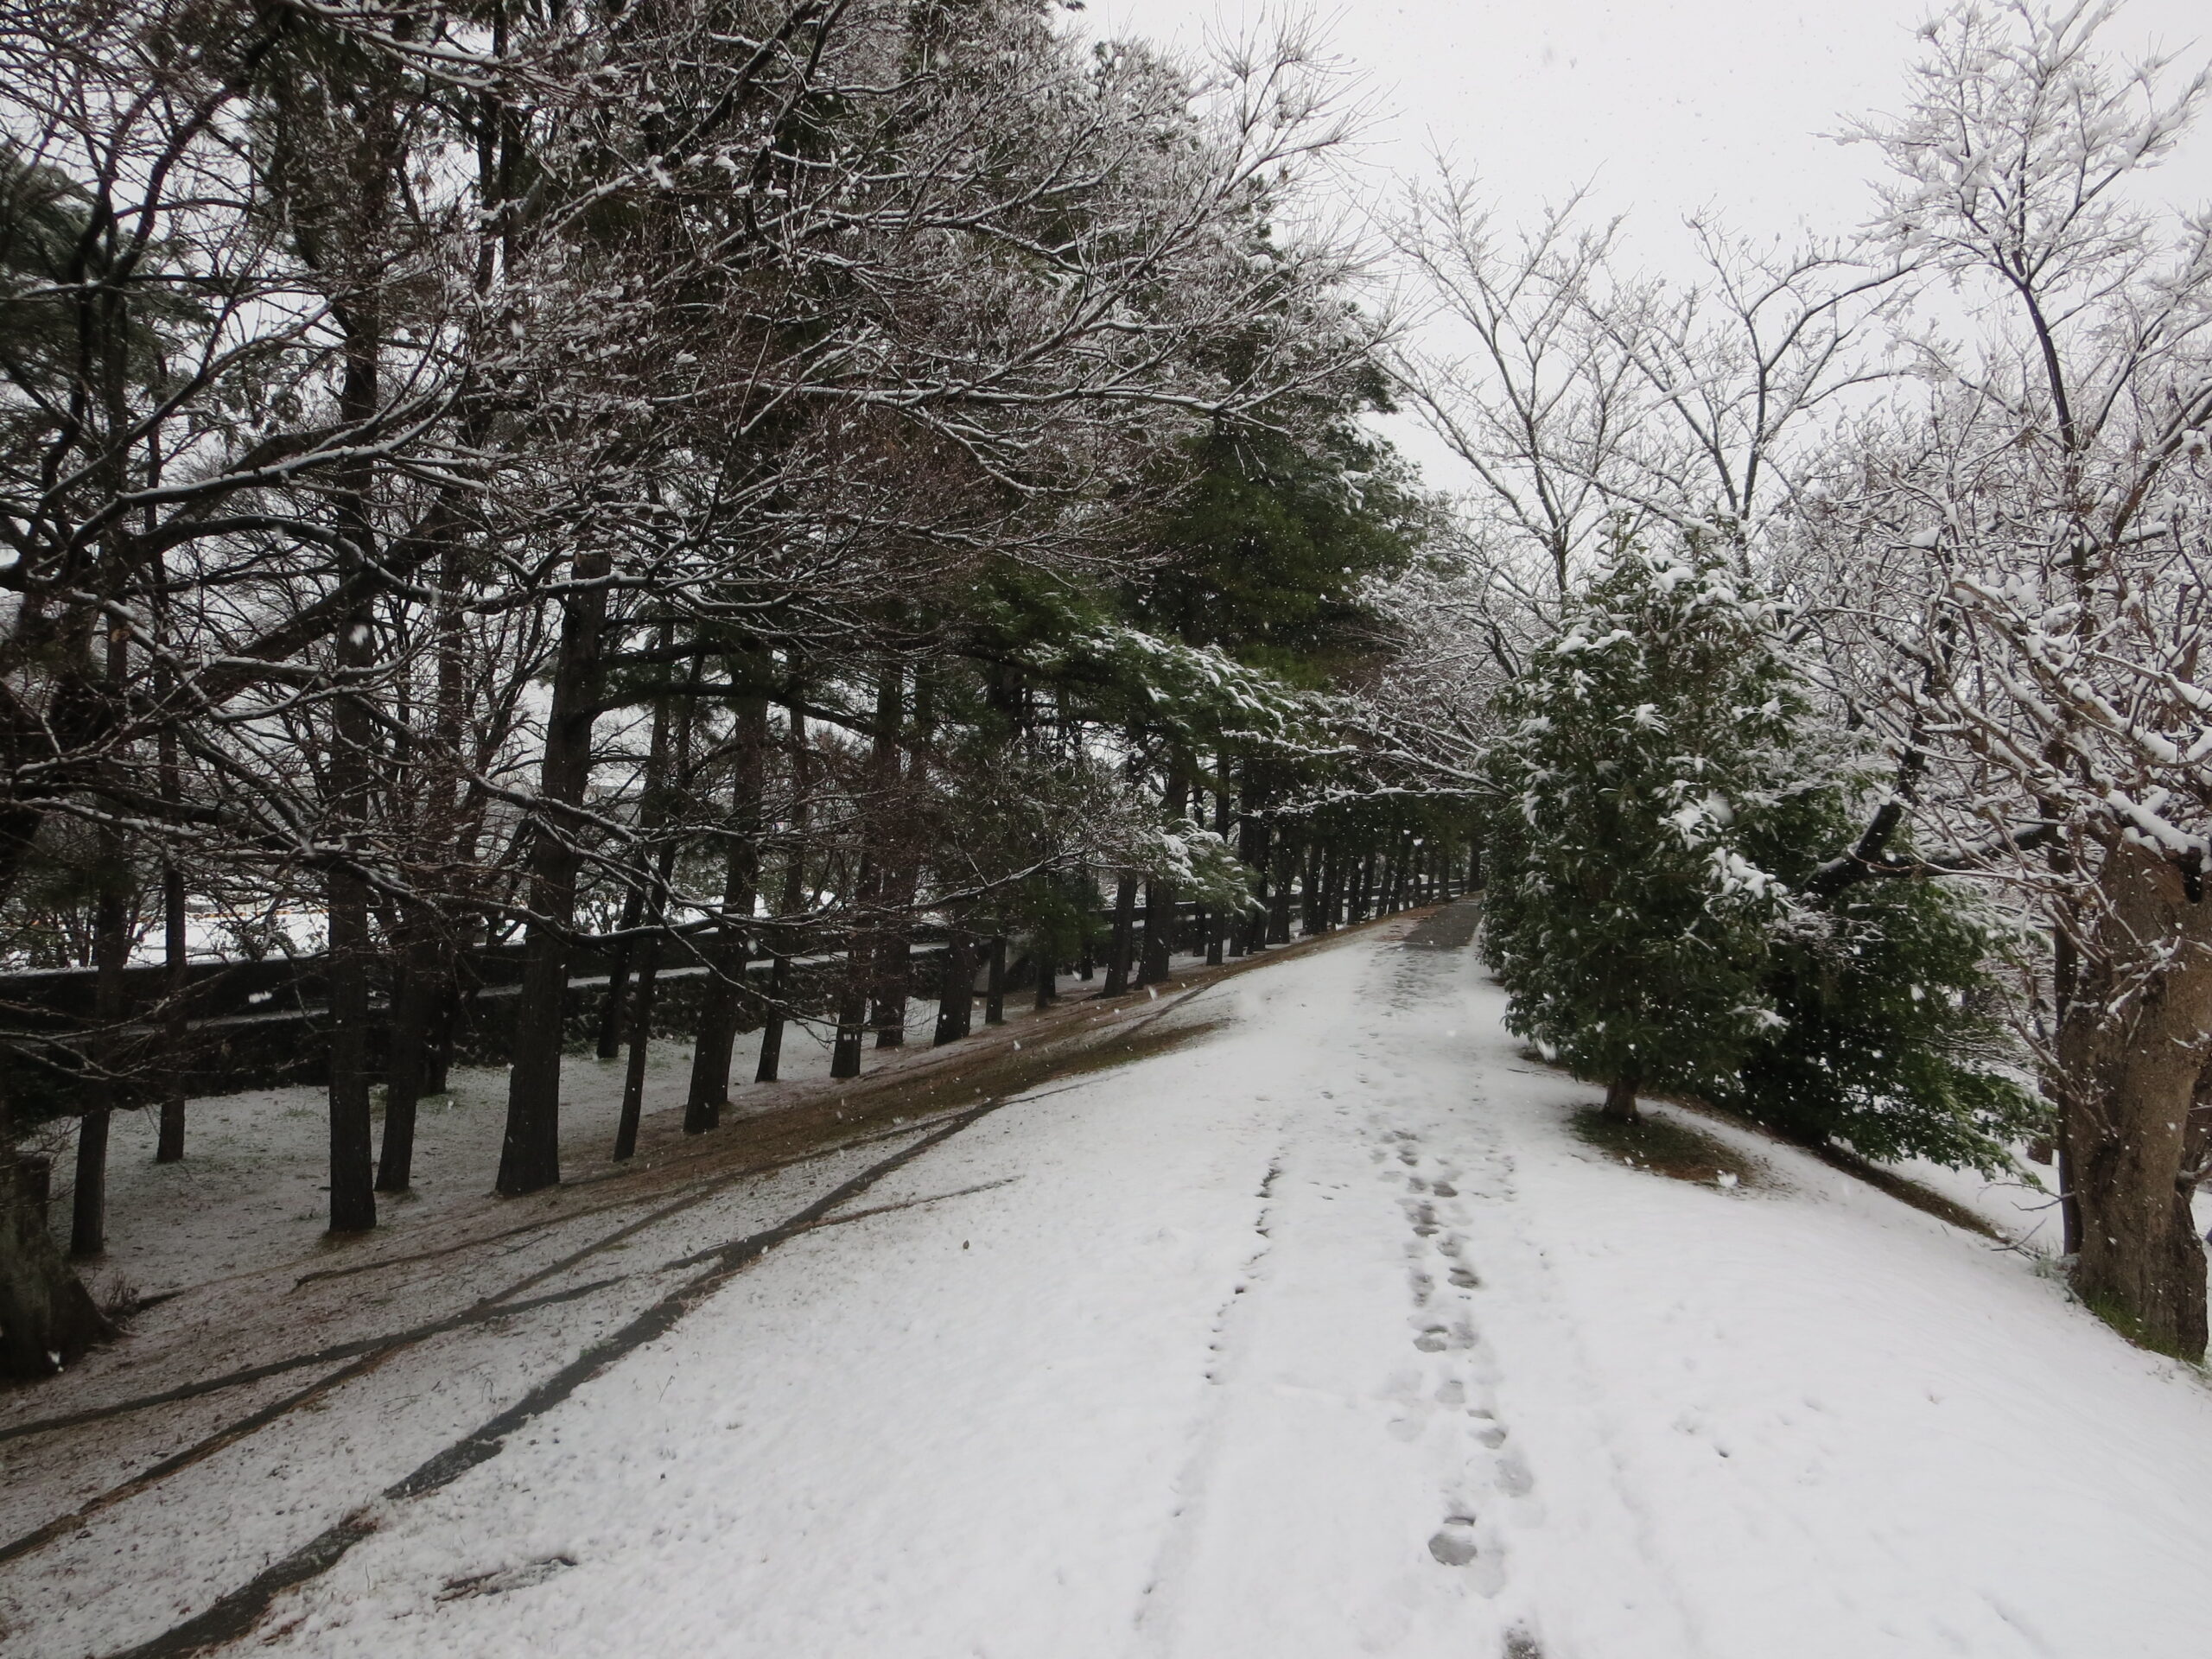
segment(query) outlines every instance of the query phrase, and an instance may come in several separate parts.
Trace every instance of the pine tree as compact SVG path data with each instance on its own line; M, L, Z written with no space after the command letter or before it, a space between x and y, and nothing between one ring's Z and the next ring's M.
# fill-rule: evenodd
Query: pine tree
M1775 602L1708 556L1628 550L1585 588L1562 628L1500 699L1506 734L1491 756L1488 834L1496 864L1486 925L1487 952L1512 998L1507 1023L1609 1087L1608 1110L1632 1116L1639 1088L1685 1090L1814 1142L1841 1139L1872 1158L1912 1155L1993 1169L2005 1160L2005 1143L2036 1128L2035 1103L2005 1071L2002 1031L1986 968L1992 933L1963 897L1903 856L1888 866L1909 876L1824 889L1815 875L1853 841L1872 768L1818 721L1808 686L1784 645Z
M1783 885L1754 856L1761 844L1789 844L1817 790L1796 775L1796 739L1807 707L1802 690L1777 648L1772 604L1707 557L1626 548L1583 589L1561 629L1499 699L1506 733L1491 757L1488 835L1495 861L1485 930L1487 956L1510 995L1508 1027L1551 1049L1573 1070L1608 1084L1608 1113L1632 1119L1643 1088L1712 1091L1732 1078L1763 1029L1780 1022L1763 983L1770 940L1791 913Z

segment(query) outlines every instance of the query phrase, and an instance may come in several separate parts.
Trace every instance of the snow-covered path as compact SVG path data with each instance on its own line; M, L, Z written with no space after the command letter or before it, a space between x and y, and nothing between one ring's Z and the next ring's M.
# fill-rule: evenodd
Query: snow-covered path
M2018 1257L1747 1135L1774 1179L1750 1192L1697 1188L1611 1164L1570 1135L1565 1112L1591 1091L1519 1058L1471 951L1399 949L1392 928L1223 982L1168 1016L1213 1027L1181 1050L1061 1084L998 1110L891 1173L851 1208L946 1197L793 1237L443 1487L365 1510L376 1529L321 1575L278 1598L259 1636L295 1655L717 1655L872 1659L1341 1659L1349 1654L1615 1659L2212 1655L2212 1392L2195 1373L2127 1348ZM160 1590L69 1616L67 1577L3 1586L30 1616L4 1645L25 1655L104 1651L154 1635L186 1609ZM200 1495L245 1512L257 1499L247 1458ZM159 1552L159 1515L102 1548Z

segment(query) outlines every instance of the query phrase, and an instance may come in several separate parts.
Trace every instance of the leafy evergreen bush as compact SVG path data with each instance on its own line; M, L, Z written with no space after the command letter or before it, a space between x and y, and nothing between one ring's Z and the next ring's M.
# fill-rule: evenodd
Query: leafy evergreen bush
M1783 645L1775 603L1707 556L1628 548L1586 586L1560 630L1499 699L1503 734L1490 758L1485 828L1493 869L1484 929L1486 954L1511 996L1507 1023L1583 1075L1608 1083L1614 1109L1630 1112L1638 1089L1691 1091L1810 1139L1843 1138L1872 1157L1918 1154L1953 1163L1994 1164L2035 1115L2026 1094L1991 1066L2001 1029L1985 1012L1986 933L1948 887L1927 880L1860 882L1827 899L1812 893L1814 873L1852 840L1854 807L1869 784L1864 769L1818 729L1804 682Z
M1825 931L1778 938L1772 950L1765 985L1774 1008L1788 1023L1751 1048L1736 1078L1713 1093L1714 1101L1801 1139L1844 1141L1865 1156L1882 1160L1916 1154L1946 1165L1999 1170L2010 1161L2005 1145L2043 1129L2046 1107L2000 1069L2009 1045L1984 965L1991 949L1991 932L1961 895L1937 881L1892 880L1859 883L1820 906Z

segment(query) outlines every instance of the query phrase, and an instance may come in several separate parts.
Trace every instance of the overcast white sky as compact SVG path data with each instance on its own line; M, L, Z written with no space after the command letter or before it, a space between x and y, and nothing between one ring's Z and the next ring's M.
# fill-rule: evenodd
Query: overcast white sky
M1796 226L1844 232L1866 216L1873 155L1829 139L1850 115L1897 108L1916 48L1914 28L1937 8L1928 0L1343 0L1315 6L1255 4L1245 0L1090 0L1076 25L1099 35L1140 35L1190 50L1264 28L1269 17L1311 16L1375 112L1357 158L1360 194L1375 200L1443 152L1509 210L1531 213L1587 182L1594 213L1629 214L1629 245L1638 262L1663 270L1688 255L1681 220L1703 207L1739 231L1786 234ZM2176 55L2176 81L2212 56L2212 7L2203 0L2130 0L2104 38L2132 56L2152 48ZM2212 108L2186 145L2154 175L2155 194L2190 208L2212 200ZM1440 487L1458 484L1444 451L1399 418L1384 424Z
M1633 211L1656 238L1687 212L1711 204L1744 229L1783 229L1802 219L1841 230L1861 215L1870 155L1822 138L1848 114L1897 105L1924 0L1344 0L1308 9L1338 54L1355 66L1379 112L1363 159L1379 172L1417 172L1435 148L1478 171L1502 198L1540 202L1591 181L1598 207ZM1224 0L1090 0L1082 22L1101 34L1134 34L1191 47L1211 35L1240 34L1285 10ZM2132 0L2107 37L2131 51L2155 44L2194 67L2212 49L2212 8L2201 0ZM2212 198L2212 124L2165 168L2161 191L2194 204Z

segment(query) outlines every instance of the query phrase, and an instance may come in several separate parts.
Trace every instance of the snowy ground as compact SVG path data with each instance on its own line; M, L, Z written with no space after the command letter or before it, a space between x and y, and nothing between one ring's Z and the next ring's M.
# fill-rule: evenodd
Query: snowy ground
M111 1129L108 1251L95 1278L149 1297L298 1257L310 1268L327 1217L327 1120L324 1090L295 1086L246 1091L189 1103L186 1160L164 1166L153 1161L158 1121L150 1109L118 1114ZM505 1068L454 1067L448 1093L420 1104L411 1193L378 1198L384 1227L431 1234L489 1192L499 1162L508 1096ZM563 1062L563 1172L570 1178L607 1169L619 1116L626 1061L572 1055ZM772 1110L829 1075L830 1046L827 1031L796 1024L786 1027L778 1085L753 1085L760 1033L745 1033L736 1041L730 1073L741 1112ZM692 1056L690 1043L664 1040L651 1047L640 1116L646 1153L681 1120ZM63 1139L54 1144L54 1230L66 1242L74 1141ZM918 999L908 1005L910 1041L927 1045L938 1004ZM866 1062L874 1071L881 1057L871 1047Z
M1132 1014L1213 1028L1174 1052L1040 1087L938 1141L828 1213L861 1219L782 1235L749 1266L681 1296L687 1255L772 1226L916 1141L912 1131L729 1186L655 1223L649 1208L580 1212L498 1257L499 1280L581 1294L412 1346L0 1567L8 1654L110 1654L149 1641L319 1537L352 1546L273 1599L255 1634L277 1653L324 1656L684 1654L1014 1659L1341 1659L1349 1654L1605 1659L2180 1656L2212 1652L2212 1391L2196 1373L2126 1347L2024 1255L1995 1249L1792 1151L1728 1130L1770 1173L1733 1192L1675 1183L1605 1160L1566 1127L1589 1090L1519 1058L1471 952L1397 949L1395 924ZM301 1382L301 1378L13 1441L0 1525L10 1537ZM436 1260L371 1276L385 1325L498 1289L474 1255L474 1283ZM629 1324L651 1338L615 1345L466 1463L435 1456ZM563 1268L588 1241L642 1221L624 1248ZM0 1433L41 1409L0 1401Z

